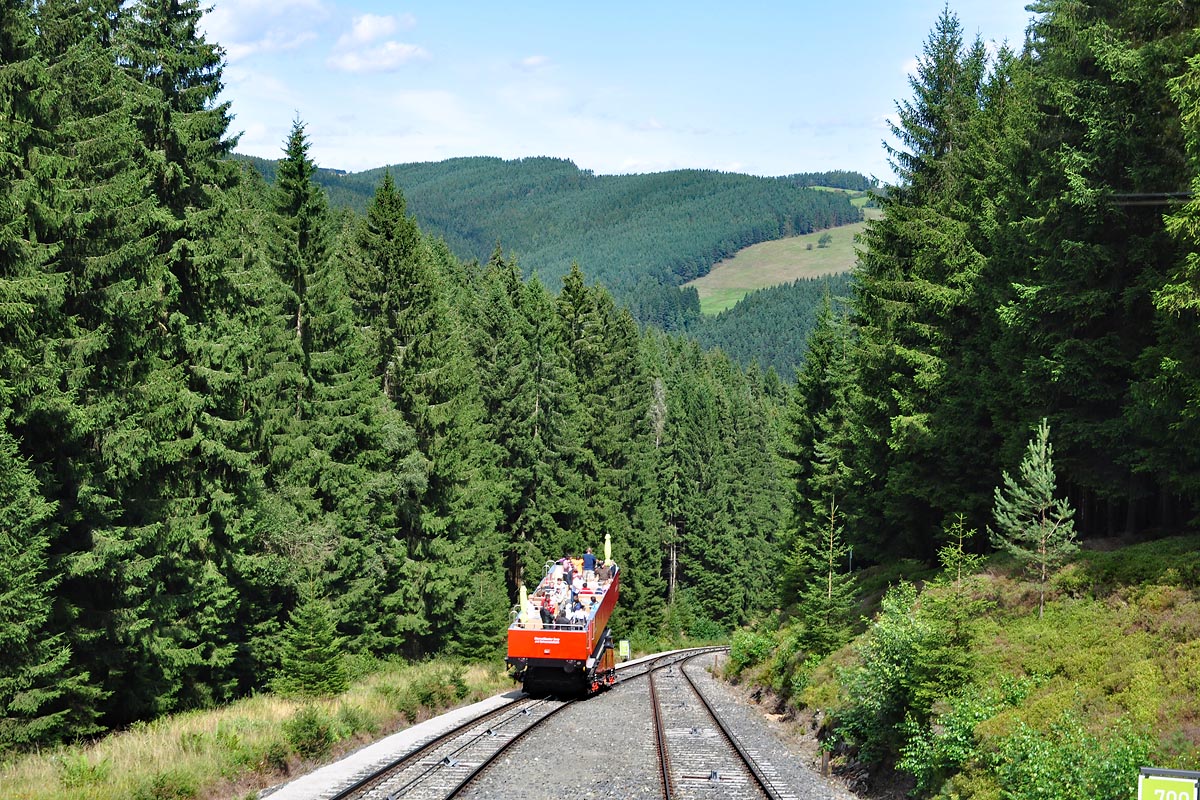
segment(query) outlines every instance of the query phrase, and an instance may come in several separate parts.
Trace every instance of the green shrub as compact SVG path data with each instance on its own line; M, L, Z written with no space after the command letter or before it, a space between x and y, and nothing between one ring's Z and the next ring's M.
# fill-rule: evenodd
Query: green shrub
M918 643L927 635L926 627L918 617L916 610L916 589L911 583L902 582L888 591L882 602L882 611L872 625L861 648L859 665L846 673L844 680L848 702L837 714L838 729L843 738L858 746L860 759L869 762L879 761L899 743L899 727L914 711L913 694L914 668L917 664Z
M1092 800L1125 800L1136 795L1136 780L1140 766L1145 764L1150 753L1150 741L1124 721L1107 731L1103 741L1087 731L1075 714L1065 714L1044 732L1022 724L1010 735L1001 740L990 764L1004 790L1004 796L1024 800L1056 800L1060 798L1077 797Z
M725 628L718 623L704 616L697 616L688 628L688 635L694 639L706 642L723 640L727 635Z
M204 749L207 736L202 732L194 731L186 731L180 734L180 748L187 753L199 753Z
M342 738L347 738L357 733L362 732L373 734L378 732L378 727L360 706L346 704L339 707L337 720L340 727L344 733Z
M416 721L419 714L420 704L411 686L387 683L377 687L376 691L384 697L392 708L399 713L410 724Z
M303 707L290 719L283 724L284 733L289 743L301 756L311 758L326 754L335 740L332 722L317 706L308 705Z
M400 697L407 692L417 707L424 707L430 710L439 710L465 698L469 694L470 688L466 680L465 668L457 663L437 667L414 678L407 690L395 690ZM406 697L400 708L407 713L409 705Z
M290 753L289 746L282 741L276 739L267 744L260 761L261 767L274 772L286 772L288 768L288 760Z
M743 629L734 633L732 639L729 660L729 667L733 675L739 674L746 668L765 662L771 655L775 645L774 637Z
M910 715L904 723L905 742L897 768L914 776L916 783L915 790L920 794L929 794L968 764L982 757L976 728L980 723L991 718L1001 710L1018 704L1026 698L1034 683L1030 679L1002 679L999 691L981 691L974 687L954 696L948 703L948 709L941 713L928 725L917 724Z
M111 763L106 759L101 759L94 763L89 760L85 753L77 751L70 751L64 753L55 760L61 782L67 787L74 788L102 784L107 780L111 771Z
M456 665L450 669L449 684L452 687L453 697L456 702L464 699L469 693L470 689L467 683L465 670L461 665Z
M787 693L788 687L792 685L792 678L797 668L797 661L804 656L797 628L794 626L780 631L780 639L772 655L769 663L768 674L772 689L778 692Z
M791 673L788 686L790 697L800 696L807 688L814 672L821 663L822 657L816 654L810 654L805 660L799 663Z
M359 681L375 673L381 669L382 663L380 659L370 654L358 653L350 653L343 656L342 663L345 676L349 682Z
M198 795L198 785L195 777L178 770L174 770L157 774L145 785L136 790L132 796L133 800L191 800Z

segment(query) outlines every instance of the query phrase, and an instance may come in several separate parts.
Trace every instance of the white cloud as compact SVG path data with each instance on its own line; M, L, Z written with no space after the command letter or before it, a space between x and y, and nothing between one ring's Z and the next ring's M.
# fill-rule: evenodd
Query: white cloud
M547 56L541 55L531 55L519 60L515 66L524 71L536 71L544 68L550 65L550 60Z
M225 47L228 62L232 63L257 53L294 49L315 38L313 26L327 15L322 0L218 0L203 16L202 25L207 40Z
M311 31L305 31L294 33L276 30L270 30L259 40L244 42L233 41L224 45L228 63L234 63L255 54L277 52L296 49L316 38L316 33Z
M657 119L653 117L651 117L641 122L635 122L633 125L634 129L640 131L661 131L666 130L666 126Z
M389 36L397 30L398 25L395 17L367 14L353 18L352 30L340 37L337 43L337 47L344 48L367 44L376 40Z
M410 62L417 60L428 60L431 54L420 46L392 41L388 41L376 47L338 53L330 56L326 63L332 68L343 71L356 73L393 71Z

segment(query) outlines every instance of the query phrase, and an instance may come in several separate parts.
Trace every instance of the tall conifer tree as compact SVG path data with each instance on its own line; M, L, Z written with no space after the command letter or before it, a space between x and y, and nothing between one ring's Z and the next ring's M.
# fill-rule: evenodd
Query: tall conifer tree
M966 47L959 20L946 8L930 34L910 83L913 99L898 102L898 123L891 126L898 145L886 147L901 181L881 199L885 215L869 223L854 280L853 304L860 348L859 372L865 391L857 418L865 428L859 434L861 462L851 466L861 477L874 476L867 492L846 507L852 517L864 517L864 543L876 558L887 548L932 560L936 549L931 533L948 513L962 510L942 508L962 493L942 493L937 487L958 477L939 466L964 461L951 455L965 440L954 427L962 423L937 413L945 400L949 370L964 336L978 324L973 296L983 260L971 221L976 212L971 195L972 177L965 168L963 154L972 147L972 122L980 113L988 65L981 39ZM879 541L874 530L890 530L889 542Z

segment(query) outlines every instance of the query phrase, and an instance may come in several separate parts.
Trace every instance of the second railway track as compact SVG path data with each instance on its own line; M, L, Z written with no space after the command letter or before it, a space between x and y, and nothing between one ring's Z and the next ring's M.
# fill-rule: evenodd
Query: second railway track
M472 779L513 743L568 706L570 701L525 698L468 721L423 744L333 795L330 800L446 800L456 796Z

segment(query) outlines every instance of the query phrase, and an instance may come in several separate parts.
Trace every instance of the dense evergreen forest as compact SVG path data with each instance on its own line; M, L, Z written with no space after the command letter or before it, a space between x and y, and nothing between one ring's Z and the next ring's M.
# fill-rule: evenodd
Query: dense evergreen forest
M808 173L798 173L780 177L778 180L799 187L824 187L841 189L849 191L870 191L882 188L877 178L869 178L857 172L842 170Z
M1016 464L1036 422L1048 418L1062 485L1086 537L1180 527L1196 512L1198 456L1196 225L1200 202L1189 195L1198 173L1196 10L1168 10L1155 3L1110 5L1051 2L1039 4L1030 42L1021 54L1003 50L990 58L981 40L964 41L955 16L947 11L927 41L909 98L898 103L891 157L901 181L882 197L883 218L869 224L853 279L849 315L827 314L812 336L787 430L802 502L836 499L848 538L865 558L904 554L932 561L942 529L963 513L969 528L986 529L999 473ZM811 512L800 509L798 530L816 524Z
M363 211L386 170L402 188L411 212L423 230L443 238L457 256L485 261L498 242L516 258L525 276L535 275L552 287L578 263L589 277L605 286L619 305L628 306L637 322L678 331L700 314L694 293L677 289L679 285L707 273L714 264L744 248L760 242L860 221L861 213L843 193L811 190L812 181L823 177L847 188L869 188L870 180L854 172L820 173L779 179L703 170L686 170L640 175L595 175L566 160L551 158L502 159L474 157L435 162L401 164L354 174L319 169L313 179L326 188L331 205ZM271 182L277 162L246 157Z
M418 225L394 176L381 170L362 213L331 211L316 178L303 123L295 123L271 184L231 157L230 108L220 100L221 51L197 32L202 9L195 0L77 3L66 0L15 0L0 18L0 553L0 749L71 740L174 710L206 706L276 685L298 635L324 629L332 646L367 657L418 659L436 651L495 661L518 584L536 580L546 559L612 538L614 555L624 567L622 630L653 635L666 626L729 631L772 603L770 573L783 497L772 452L785 387L685 341L640 330L631 315L575 268L553 270L553 286L524 273L503 242L507 220L490 221L486 257L464 261ZM811 193L829 217L789 217L770 226L832 224L844 210ZM560 175L604 187L610 184L559 163ZM699 254L690 265L661 266L685 274L704 268Z
M802 367L807 339L816 325L817 317L825 298L844 303L850 294L850 274L843 273L826 277L802 279L752 292L732 307L714 316L700 316L692 320L686 328L686 333L706 349L719 348L735 362L744 366L756 365L760 369L773 371L789 384L794 382L797 370Z

